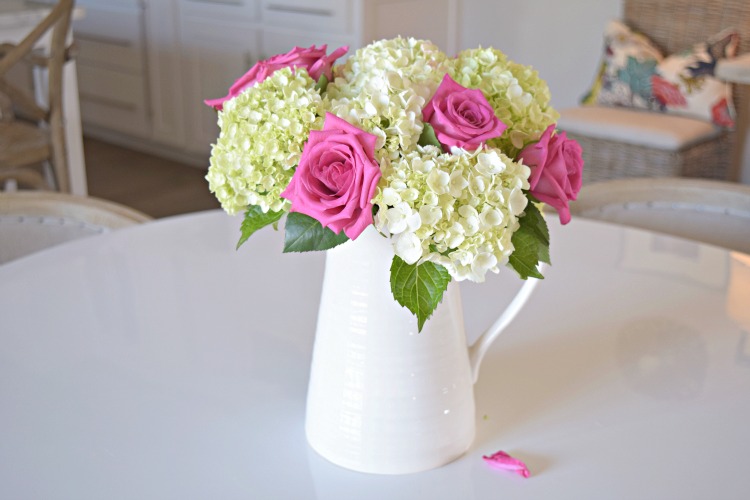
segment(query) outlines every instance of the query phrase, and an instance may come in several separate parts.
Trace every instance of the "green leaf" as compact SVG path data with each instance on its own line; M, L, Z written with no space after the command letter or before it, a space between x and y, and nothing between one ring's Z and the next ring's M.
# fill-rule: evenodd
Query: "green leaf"
M544 279L537 267L540 261L550 263L549 246L550 242L548 228L543 216L534 203L530 201L526 208L524 216L519 219L520 227L512 236L512 242L515 248L509 259L509 263L518 273L523 280L532 277Z
M532 277L542 279L543 277L537 268L540 259L537 254L538 243L534 236L519 229L513 236L512 241L515 248L509 259L509 262L523 280Z
M424 127L419 139L418 142L419 145L424 146L431 145L443 149L442 145L437 138L433 127L428 123L424 123Z
M296 212L290 212L287 218L285 228L285 240L283 252L301 252L330 249L345 242L349 239L343 231L337 235L330 229L322 226L320 222L313 218L304 214Z
M279 219L284 215L283 211L276 212L268 210L265 214L260 207L251 205L247 208L244 219L240 226L241 236L236 246L237 250L253 233L272 223L276 229Z
M419 265L408 264L397 256L394 256L390 271L390 281L392 294L397 302L416 315L418 322L418 331L421 331L426 320L430 317L441 300L446 289L452 278L445 267L431 262L425 262Z
M315 87L321 94L325 92L327 88L329 81L326 75L325 74L321 74L317 82Z
M526 209L524 217L519 221L522 227L533 233L539 243L539 254L540 260L549 264L549 251L550 239L548 227L545 220L534 199L531 199L529 204Z

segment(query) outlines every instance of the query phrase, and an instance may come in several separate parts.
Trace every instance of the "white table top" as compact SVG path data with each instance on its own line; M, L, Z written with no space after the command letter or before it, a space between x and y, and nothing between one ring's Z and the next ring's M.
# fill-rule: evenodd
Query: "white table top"
M551 220L553 265L524 310L487 354L476 389L478 432L475 444L464 457L440 469L406 476L376 476L345 471L317 456L305 443L303 424L307 381L324 254L281 254L281 233L263 229L236 253L239 220L216 211L168 219L70 243L0 267L0 497L11 499L414 499L554 498L559 499L666 499L747 498L750 482L746 464L750 440L750 259L746 256L659 235L576 219L563 229ZM520 284L509 270L481 285L461 286L468 331L477 334L494 318L494 303L503 304ZM527 462L533 476L528 479L488 468L480 457L502 449Z

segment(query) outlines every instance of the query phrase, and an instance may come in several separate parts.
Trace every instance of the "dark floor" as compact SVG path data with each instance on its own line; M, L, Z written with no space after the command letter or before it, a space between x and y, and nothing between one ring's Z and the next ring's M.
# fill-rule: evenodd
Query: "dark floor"
M220 207L219 203L209 191L205 180L206 170L192 166L123 148L91 138L85 138L84 146L89 195L123 204L157 218Z

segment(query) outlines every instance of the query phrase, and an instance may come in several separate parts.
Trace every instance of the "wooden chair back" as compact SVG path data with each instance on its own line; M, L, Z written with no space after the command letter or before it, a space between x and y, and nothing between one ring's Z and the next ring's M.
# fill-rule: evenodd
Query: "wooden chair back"
M46 17L18 44L0 43L0 94L7 96L3 100L10 99L14 107L20 110L24 116L48 127L51 141L51 158L58 189L62 191L69 191L69 185L62 104L62 79L63 66L69 53L66 41L70 25L74 0L59 0ZM24 60L36 66L46 68L48 75L48 85L47 106L42 106L25 90L10 82L7 77L9 70ZM49 33L51 37L49 53L42 54L34 50L43 37ZM2 120L8 121L7 107L3 113Z

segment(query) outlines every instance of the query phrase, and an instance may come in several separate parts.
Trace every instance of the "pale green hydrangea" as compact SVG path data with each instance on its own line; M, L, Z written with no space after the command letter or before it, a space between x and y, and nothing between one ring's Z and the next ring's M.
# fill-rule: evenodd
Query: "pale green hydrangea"
M444 154L434 146L420 147L394 161L388 161L380 165L383 172L373 203L379 208L375 220L375 227L386 235L390 233L396 255L410 264L432 261L445 267L454 279L481 282L488 271L497 272L500 265L505 265L514 249L510 239L519 226L518 218L526 207L527 199L523 192L529 188L528 179L530 171L527 166L513 161L499 150L492 148L454 154Z
M452 61L449 72L455 81L466 88L480 88L500 120L508 126L501 137L488 141L488 145L502 150L508 155L515 158L518 153L525 145L538 139L546 128L557 121L559 115L550 105L551 96L547 85L533 68L510 61L501 51L492 48L464 50Z
M223 109L218 116L221 132L216 144L212 148L209 171L206 177L210 189L217 197L225 211L231 214L244 210L248 205L259 205L264 212L287 210L290 202L280 197L280 193L287 187L301 156L302 150L311 129L322 129L325 104L313 81L304 69L285 68L277 71L264 81L251 87L238 96L224 103Z
M335 68L334 80L328 85L327 95L330 100L330 111L358 127L379 137L376 146L378 159L386 157L397 158L400 151L410 151L415 148L422 131L422 109L433 94L448 69L448 57L435 45L427 41L399 37L375 42L357 51L342 65Z

